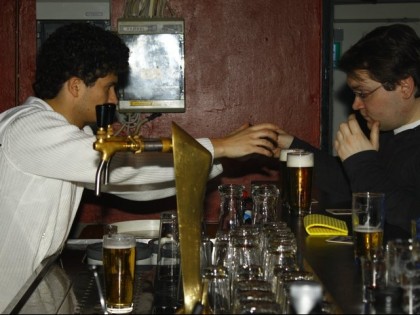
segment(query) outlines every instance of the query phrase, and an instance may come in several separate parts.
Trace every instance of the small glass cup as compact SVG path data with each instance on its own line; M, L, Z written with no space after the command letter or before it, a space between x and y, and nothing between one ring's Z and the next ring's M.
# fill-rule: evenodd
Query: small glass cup
M253 265L249 266L239 266L237 270L235 275L232 275L231 284L231 291L234 292L234 291L238 286L237 284L244 281L255 280L259 281L259 280L263 281L264 279L264 272L262 266L258 265Z
M275 244L270 245L267 249L264 254L264 261L263 265L264 269L264 279L268 281L272 280L274 276L274 268L277 266L282 266L286 269L298 269L298 266L296 252L296 243L294 240L290 240L284 239L285 240L280 240Z
M240 291L236 293L235 299L233 302L233 314L240 314L240 310L242 306L247 304L245 303L254 302L271 302L275 303L275 297L274 293L270 291L252 290L248 290L244 291Z
M237 301L237 296L241 293L239 292L250 291L263 291L268 293L273 292L272 289L271 283L267 281L259 279L254 279L250 280L246 280L236 281L234 286L232 286L231 291L231 302L232 308L233 310L234 301Z
M280 192L276 185L272 184L262 184L257 187L255 187L252 191L253 208L252 215L252 224L255 226L261 226L268 222L275 222L279 220L279 213L278 204Z
M214 247L212 253L212 265L219 266L223 266L229 268L230 268L232 256L230 242L230 235L228 234L221 234L217 235L214 241Z
M258 238L254 236L238 236L231 239L232 249L232 258L231 263L230 272L232 279L236 277L238 270L244 266L260 265L262 264L260 243Z
M241 303L241 305L235 310L235 314L281 314L282 309L280 305L274 301L249 300Z
M230 314L231 305L230 298L230 290L229 277L227 268L220 266L211 266L204 269L203 282L206 282L204 288L208 289L207 290L207 298L209 303L209 307L212 314Z
M218 189L221 200L220 203L220 210L218 230L217 231L216 236L220 234L228 234L234 229L243 225L244 218L243 207L243 194L245 189L245 185L235 184L223 184L218 186Z

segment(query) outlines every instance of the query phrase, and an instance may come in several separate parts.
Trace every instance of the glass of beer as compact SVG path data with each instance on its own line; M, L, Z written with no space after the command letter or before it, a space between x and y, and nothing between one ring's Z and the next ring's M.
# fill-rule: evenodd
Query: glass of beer
M314 164L314 156L312 152L300 151L302 152L289 152L287 155L287 164L289 180L289 200L290 214L298 216L303 216L310 213L311 208L312 190L312 176Z
M282 149L280 153L280 157L279 158L280 163L281 189L281 201L282 205L285 209L289 209L290 208L289 201L289 194L290 189L289 182L289 178L287 164L287 157L288 153L293 152L302 152L305 150L299 149Z
M371 259L376 255L382 252L383 248L384 215L385 207L384 208L385 199L385 193L361 192L352 194L352 221L354 248L356 262L360 263L361 256L367 259Z
M117 314L130 313L133 309L133 296L134 286L135 264L135 257L136 241L134 235L113 233L115 234L107 234L103 236L103 261L106 299L106 307L108 312Z

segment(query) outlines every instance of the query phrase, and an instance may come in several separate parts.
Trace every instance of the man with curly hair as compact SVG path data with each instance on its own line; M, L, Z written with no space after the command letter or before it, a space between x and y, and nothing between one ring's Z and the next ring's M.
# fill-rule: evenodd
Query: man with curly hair
M47 39L40 49L37 59L36 78L33 87L36 96L27 98L25 103L0 114L0 285L0 311L4 310L28 278L44 259L58 252L64 246L85 188L93 188L100 154L92 148L96 138L90 126L96 122L96 104L117 103L116 87L120 76L128 70L129 49L116 34L88 23L73 23L60 28ZM122 153L114 155L110 170L110 185L106 185L106 191L131 200L147 200L164 198L175 194L175 182L172 156L167 154L142 154ZM275 153L278 127L272 124L266 123L253 126L242 127L225 137L217 139L197 139L212 155L214 159L225 157L235 158L256 153L271 157ZM213 178L222 172L221 164L216 162L212 166L209 177Z

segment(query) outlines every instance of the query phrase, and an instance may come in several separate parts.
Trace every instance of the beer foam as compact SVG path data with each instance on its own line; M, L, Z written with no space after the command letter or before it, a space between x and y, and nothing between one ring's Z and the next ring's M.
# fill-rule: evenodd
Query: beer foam
M114 249L129 249L135 247L135 244L131 245L133 244L108 244L102 247L105 247L103 248Z
M357 225L354 229L355 232L370 233L383 232L383 230L381 228L372 226Z
M303 152L303 150L301 149L282 149L280 153L280 155L279 160L283 162L286 162L287 160L287 154L291 152Z
M314 157L313 153L305 152L306 153L294 154L288 154L287 157L287 166L290 167L313 167L314 165Z

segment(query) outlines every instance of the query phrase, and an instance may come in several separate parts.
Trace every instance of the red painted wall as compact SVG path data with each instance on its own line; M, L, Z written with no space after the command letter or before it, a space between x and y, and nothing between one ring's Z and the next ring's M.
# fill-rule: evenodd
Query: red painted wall
M194 137L220 137L232 131L244 123L275 122L285 129L317 146L320 141L322 0L199 0L170 0L169 4L175 17L185 18L185 63L186 113L164 114L143 128L144 137L170 135L171 122L174 121ZM0 92L0 111L16 105L32 93L31 85L34 74L36 49L35 0L2 0L2 9L0 13L0 38L2 45L0 56L0 70L5 75ZM95 197L87 191L79 211L78 222L85 223L113 222L121 220L156 217L159 211L176 208L175 198L148 202L128 202L112 196ZM246 160L223 161L227 170L221 177L209 182L205 208L206 217L210 221L218 220L218 200L217 185L223 182L236 182L245 184L248 190L252 180L278 180L277 162L270 159L254 158ZM112 23L115 28L118 17L122 17L125 0L112 0Z
M2 74L3 82L0 89L0 97L2 100L1 105L3 110L14 105L15 91L16 87L15 76L16 69L15 42L15 38L14 31L16 27L16 21L14 12L16 11L15 3L11 2L3 4L0 16L0 40L1 44L0 55L0 71Z

